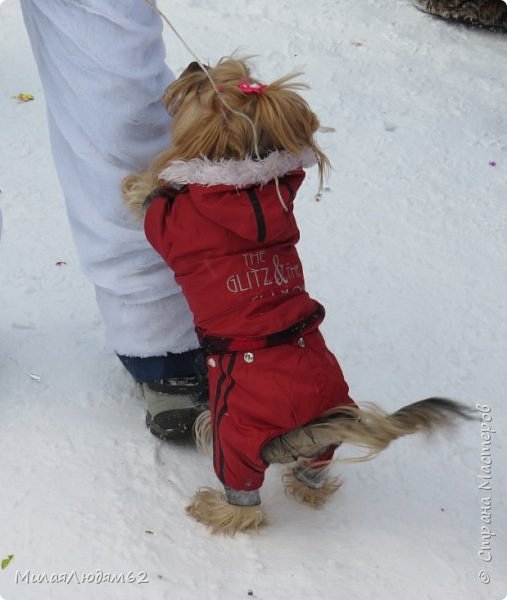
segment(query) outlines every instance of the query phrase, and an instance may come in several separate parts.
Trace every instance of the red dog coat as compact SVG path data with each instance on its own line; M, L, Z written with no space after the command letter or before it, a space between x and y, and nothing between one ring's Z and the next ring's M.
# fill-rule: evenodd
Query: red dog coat
M261 458L261 450L269 440L317 418L324 412L339 405L354 404L340 368L317 328L324 315L323 308L305 292L302 266L295 246L300 237L293 213L294 197L304 178L304 170L298 169L279 178L279 198L274 180L239 187L235 185L207 185L189 182L182 189L162 188L150 195L145 221L146 238L170 266L188 301L201 342L207 354L214 441L214 465L216 474L225 486L237 490L255 490L261 486L267 465Z

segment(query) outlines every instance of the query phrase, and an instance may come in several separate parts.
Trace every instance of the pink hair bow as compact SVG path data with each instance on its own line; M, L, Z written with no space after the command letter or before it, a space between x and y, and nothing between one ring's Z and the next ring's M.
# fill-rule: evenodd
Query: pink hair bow
M267 84L250 82L247 80L243 80L238 83L239 89L246 94L254 94L261 95L264 90L267 86Z

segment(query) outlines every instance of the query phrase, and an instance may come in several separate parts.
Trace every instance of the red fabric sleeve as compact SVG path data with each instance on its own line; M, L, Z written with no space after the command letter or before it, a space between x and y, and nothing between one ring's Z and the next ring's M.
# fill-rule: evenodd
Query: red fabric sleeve
M170 248L171 241L168 235L168 221L172 207L166 198L160 196L153 199L148 208L145 215L144 225L145 233L147 239L153 247L161 256L165 258Z

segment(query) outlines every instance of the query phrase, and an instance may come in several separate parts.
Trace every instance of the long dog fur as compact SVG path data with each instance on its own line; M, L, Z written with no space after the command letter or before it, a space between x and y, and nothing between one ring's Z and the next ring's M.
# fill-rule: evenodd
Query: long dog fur
M195 493L191 503L186 509L186 512L196 520L210 528L211 532L215 534L220 533L227 536L233 536L238 532L256 529L266 524L266 518L260 505L254 506L235 506L228 503L224 493L208 488L202 488Z
M346 459L348 461L362 461L372 459L393 441L403 436L420 432L429 433L438 428L453 426L459 418L474 419L472 411L465 405L449 399L433 397L407 405L390 415L374 404L365 405L365 408L346 407L341 406L312 422L289 432L270 441L263 450L262 455L268 464L296 462L300 458L312 458L326 450L329 446L338 445L342 442L369 449L368 453L362 456ZM209 453L212 437L210 412L206 411L198 417L194 429L198 448Z
M471 410L463 404L445 398L428 398L403 407L392 414L388 414L373 403L364 408L340 407L317 420L272 440L263 450L262 456L269 463L290 463L301 457L310 458L319 454L332 445L338 445L342 442L369 449L366 455L345 460L354 462L372 459L393 441L403 436L419 432L429 433L438 428L453 426L459 418L473 419Z
M296 463L296 467L284 475L283 480L286 494L313 508L320 508L341 485L340 479L327 476L326 464L322 465L323 471L322 486L312 488L296 476L297 464L305 464L305 460L320 455L331 446L337 446L344 442L368 449L368 453L358 457L343 459L348 462L365 461L373 458L393 441L403 436L419 432L429 433L438 428L452 426L460 419L474 419L473 412L466 405L444 398L429 398L405 406L390 415L371 403L364 408L339 407L327 413L317 420L271 440L263 449L262 456L267 463ZM237 532L259 527L266 523L261 507L242 507L229 505L223 493L205 488L198 491L186 512L210 528L212 532L233 535ZM209 454L213 436L210 411L205 411L198 418L194 426L197 448Z
M325 473L323 477L323 481L321 486L317 488L312 488L296 477L295 472L292 468L282 476L282 480L286 494L301 503L315 509L319 509L326 503L330 496L336 492L341 487L342 483L339 477L332 477Z

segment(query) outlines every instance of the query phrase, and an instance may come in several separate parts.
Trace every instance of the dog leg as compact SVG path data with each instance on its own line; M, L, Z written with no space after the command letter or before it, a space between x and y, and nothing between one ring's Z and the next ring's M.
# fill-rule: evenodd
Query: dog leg
M285 493L300 502L316 509L321 508L327 501L329 497L341 487L342 483L339 477L330 477L328 469L324 467L318 468L307 467L298 465L286 473L282 479L285 489Z
M229 536L234 536L237 532L241 532L256 529L266 524L266 518L259 504L248 506L241 506L230 504L227 499L224 493L208 488L201 488L194 496L190 505L186 508L186 512L197 521L207 526L213 534L221 534Z

